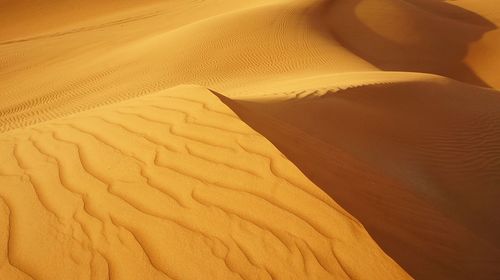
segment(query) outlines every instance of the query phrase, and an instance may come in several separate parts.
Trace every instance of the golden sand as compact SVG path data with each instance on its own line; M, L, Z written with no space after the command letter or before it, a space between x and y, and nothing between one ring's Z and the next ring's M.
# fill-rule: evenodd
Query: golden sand
M412 279L498 279L500 275L500 207L500 92L500 32L500 7L496 0L232 0L147 0L66 1L0 0L0 279Z

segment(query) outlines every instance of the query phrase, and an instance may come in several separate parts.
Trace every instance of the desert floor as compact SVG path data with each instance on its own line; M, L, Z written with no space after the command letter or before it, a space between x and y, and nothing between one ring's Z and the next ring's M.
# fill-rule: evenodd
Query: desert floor
M497 0L52 0L0 0L0 279L458 279L500 279L500 28L500 6Z

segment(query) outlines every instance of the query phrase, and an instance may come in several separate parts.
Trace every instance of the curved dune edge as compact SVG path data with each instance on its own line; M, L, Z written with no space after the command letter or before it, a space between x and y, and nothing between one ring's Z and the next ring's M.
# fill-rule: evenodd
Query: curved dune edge
M361 224L312 183L268 141L245 124L209 90L194 86L182 86L158 93L26 128L1 134L0 194L1 200L0 279L72 279L79 278L108 279L309 279L401 279L410 278L393 260L383 253L363 228Z

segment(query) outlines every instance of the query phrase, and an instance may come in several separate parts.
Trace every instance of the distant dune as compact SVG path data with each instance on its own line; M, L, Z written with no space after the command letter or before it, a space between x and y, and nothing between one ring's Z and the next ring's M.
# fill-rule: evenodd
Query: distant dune
M500 279L500 91L500 7L496 0L258 0L238 1L218 0L34 1L0 0L0 237L0 279L490 279Z

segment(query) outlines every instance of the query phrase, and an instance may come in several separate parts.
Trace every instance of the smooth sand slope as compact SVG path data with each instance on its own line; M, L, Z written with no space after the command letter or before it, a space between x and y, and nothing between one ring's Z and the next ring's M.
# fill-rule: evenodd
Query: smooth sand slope
M270 142L247 126L209 90L199 87L185 86L58 120L3 134L0 171L2 218L2 279L28 278L41 279L247 279L402 279L409 276L381 251L359 223L302 175Z
M54 1L0 0L0 267L0 278L69 279L135 279L139 278L212 279L240 278L247 279L403 279L411 276L420 279L500 279L500 205L500 148L500 76L500 8L496 0L253 0L158 0Z
M500 220L498 213L500 170L500 96L498 92L470 86L436 76L401 73L360 73L348 77L359 84L350 87L326 86L260 96L253 101L224 99L245 121L271 141L311 179L364 224L377 242L417 279L496 279L500 272L498 262L500 258ZM367 82L369 76L378 77L378 82ZM321 84L326 79L322 77L314 84Z

